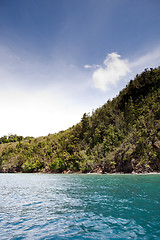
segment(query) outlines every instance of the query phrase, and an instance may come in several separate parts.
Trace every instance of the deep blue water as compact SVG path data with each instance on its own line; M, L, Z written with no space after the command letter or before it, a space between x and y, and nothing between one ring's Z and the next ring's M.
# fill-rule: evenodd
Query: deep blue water
M58 240L67 239L137 239L160 239L160 175L83 175L37 174L0 174L0 239L54 239Z

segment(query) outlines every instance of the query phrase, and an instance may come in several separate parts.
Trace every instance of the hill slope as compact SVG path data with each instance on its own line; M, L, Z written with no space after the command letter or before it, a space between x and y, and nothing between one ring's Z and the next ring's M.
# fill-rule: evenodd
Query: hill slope
M160 67L156 69L145 70L141 75L137 75L135 79L130 81L128 85L113 100L108 102L94 112L91 116L84 114L80 123L65 131L53 135L49 135L45 137L24 139L21 137L17 138L18 142L0 143L0 171L3 172L100 172L104 173L108 172L112 173L119 172L129 173L134 172L145 172L160 171Z

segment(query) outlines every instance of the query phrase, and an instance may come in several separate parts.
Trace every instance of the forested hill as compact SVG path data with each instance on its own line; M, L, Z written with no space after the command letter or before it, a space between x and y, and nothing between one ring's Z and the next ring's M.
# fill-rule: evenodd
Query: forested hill
M65 131L56 134L38 138L29 138L25 139L21 137L17 137L16 141L10 141L5 143L1 140L0 149L0 172L53 172L57 173L66 172L97 172L108 173L122 172L126 173L137 172L147 172L160 171L160 67L156 69L145 70L142 74L137 75L135 79L130 81L126 87L113 100L108 102L94 112L91 116L84 114L80 123Z

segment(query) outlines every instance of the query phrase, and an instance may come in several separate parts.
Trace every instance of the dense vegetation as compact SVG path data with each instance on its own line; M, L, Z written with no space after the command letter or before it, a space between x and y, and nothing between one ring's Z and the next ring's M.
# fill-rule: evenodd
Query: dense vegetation
M9 136L6 136L6 135L0 138L0 144L5 143L15 142L20 141L27 139L29 139L33 137L28 137L24 138L23 136L17 136L16 134L12 135L14 134L9 134Z
M65 131L56 134L38 138L25 138L16 136L14 140L12 135L4 139L0 138L0 171L3 172L77 172L122 172L126 173L137 172L145 172L160 171L160 67L156 69L146 69L142 74L137 75L135 79L130 81L126 88L121 91L118 96L111 101L109 101L100 108L95 110L90 117L86 112L82 118L80 123Z

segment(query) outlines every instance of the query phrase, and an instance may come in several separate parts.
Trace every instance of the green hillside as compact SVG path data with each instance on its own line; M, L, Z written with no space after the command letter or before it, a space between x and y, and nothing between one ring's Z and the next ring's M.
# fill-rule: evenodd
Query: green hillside
M147 172L160 171L160 67L156 69L146 69L142 74L137 75L135 79L130 81L126 87L111 101L109 101L100 108L96 109L91 117L85 113L82 118L80 123L65 131L53 135L49 135L45 137L33 138L25 138L12 135L8 138L4 137L0 139L0 172L53 172L57 173L66 172L95 172L110 173L121 172L125 173L138 172Z

